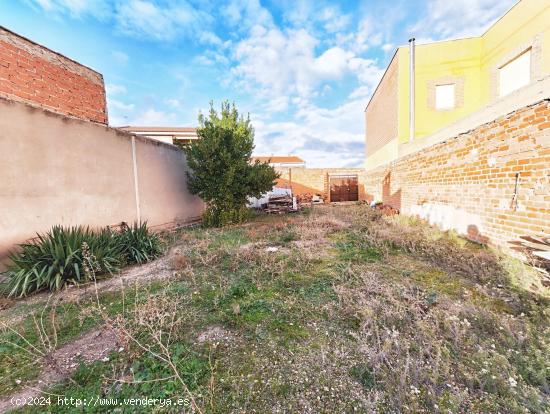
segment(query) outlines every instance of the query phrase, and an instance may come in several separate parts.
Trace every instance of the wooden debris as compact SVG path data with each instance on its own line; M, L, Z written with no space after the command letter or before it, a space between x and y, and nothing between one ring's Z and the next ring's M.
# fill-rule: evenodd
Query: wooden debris
M323 198L320 194L308 193L297 194L297 200L299 204L319 204L324 203L324 199Z
M278 195L276 196L270 196L268 202L264 211L269 214L273 214L276 213L280 214L288 212L295 211L293 204L293 198L289 195Z

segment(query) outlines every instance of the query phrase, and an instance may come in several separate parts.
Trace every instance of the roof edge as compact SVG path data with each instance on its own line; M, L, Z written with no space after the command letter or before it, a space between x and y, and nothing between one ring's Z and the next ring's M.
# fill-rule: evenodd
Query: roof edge
M372 100L379 88L389 70L389 69L398 53L400 47L397 47L384 72L382 76L375 89L371 95L364 109L365 113L367 109L372 101Z

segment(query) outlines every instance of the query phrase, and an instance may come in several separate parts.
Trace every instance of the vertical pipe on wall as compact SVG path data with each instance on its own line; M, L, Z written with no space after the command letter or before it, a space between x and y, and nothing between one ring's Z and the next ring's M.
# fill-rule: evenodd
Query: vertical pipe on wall
M136 220L139 224L141 222L140 203L139 193L138 178L137 162L136 153L136 149L135 136L132 136L131 142L132 148L133 171L134 179L135 200L136 206Z
M415 137L415 38L411 38L409 41L409 55L410 59L409 70L409 84L410 88L409 95L409 141L412 142Z

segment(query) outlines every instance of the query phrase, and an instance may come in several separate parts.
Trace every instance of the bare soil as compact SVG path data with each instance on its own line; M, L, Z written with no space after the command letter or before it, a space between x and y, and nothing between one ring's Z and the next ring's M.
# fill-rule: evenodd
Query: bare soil
M88 364L106 358L109 353L117 347L117 338L114 331L106 327L102 327L87 332L76 339L64 345L45 357L39 363L37 360L37 366L41 365L42 369L40 374L37 379L28 384L25 384L25 388L19 392L0 400L0 414L15 408L12 401L17 400L24 401L33 398L41 396L44 390L59 382L69 378L76 370L80 363Z

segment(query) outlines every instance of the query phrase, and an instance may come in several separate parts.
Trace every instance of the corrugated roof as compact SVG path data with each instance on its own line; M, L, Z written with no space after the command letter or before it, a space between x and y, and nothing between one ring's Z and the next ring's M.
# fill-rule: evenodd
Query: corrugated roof
M257 160L261 162L270 163L304 163L306 162L302 159L296 156L255 156L251 157L253 161Z

